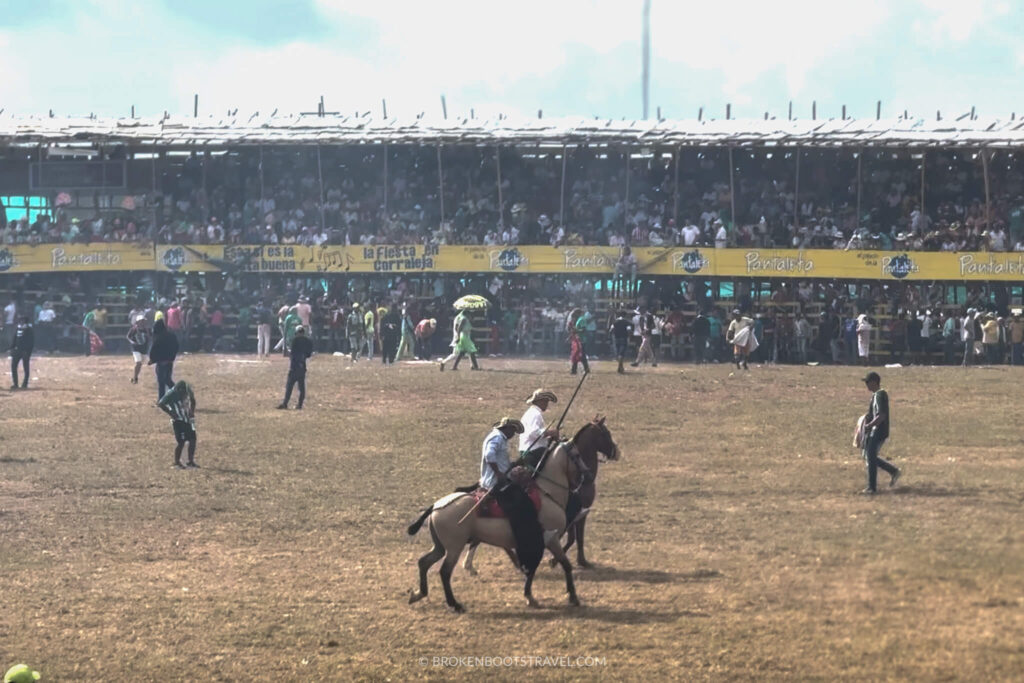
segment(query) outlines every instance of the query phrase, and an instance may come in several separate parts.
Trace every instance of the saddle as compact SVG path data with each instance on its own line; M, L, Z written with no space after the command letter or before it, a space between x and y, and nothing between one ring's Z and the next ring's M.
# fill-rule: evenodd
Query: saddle
M497 501L493 498L489 498L483 505L478 508L477 513L480 518L489 518L498 519L505 518L506 516ZM541 491L537 485L531 481L526 489L526 493L533 505L535 510L539 513L542 503ZM486 494L486 490L482 489L478 489L471 493L471 494L477 502Z

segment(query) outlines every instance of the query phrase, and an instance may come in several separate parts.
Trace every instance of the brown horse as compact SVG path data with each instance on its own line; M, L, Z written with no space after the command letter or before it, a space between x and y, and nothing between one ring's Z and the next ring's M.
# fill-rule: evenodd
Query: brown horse
M562 552L567 553L575 543L577 548L577 565L583 569L592 566L585 557L584 544L584 534L587 517L596 499L596 482L600 461L598 449L580 449L580 457L582 477L582 483L577 492L580 498L581 509L574 519L570 521L567 530L568 538ZM472 543L461 566L471 575L475 576L477 572L473 566L474 555L479 543ZM594 422L584 426L581 431L591 425L595 425L606 432L608 431L603 419L595 418ZM619 459L620 452L616 447L612 453L604 453L609 462ZM510 554L513 564L517 564L514 555ZM556 564L557 560L551 559L551 567ZM573 440L579 439L582 434L578 433Z
M473 509L476 500L467 493L453 493L435 502L408 529L408 533L413 536L429 518L428 526L434 547L419 559L419 589L411 593L409 603L417 602L428 595L427 570L443 557L440 575L448 606L459 613L463 611L462 605L456 601L451 588L451 574L464 547L474 540L510 550L515 548L515 540L508 519L481 518L475 511L460 523ZM582 483L582 461L584 451L595 456L599 451L611 459L618 458L618 449L601 419L586 426L577 433L573 440L558 446L544 461L535 480L543 495L538 519L544 532L544 543L564 569L570 605L579 605L572 574L572 566L563 551L559 540L566 527L565 511L570 492ZM524 595L529 606L539 606L531 593L535 569L526 574L524 586Z

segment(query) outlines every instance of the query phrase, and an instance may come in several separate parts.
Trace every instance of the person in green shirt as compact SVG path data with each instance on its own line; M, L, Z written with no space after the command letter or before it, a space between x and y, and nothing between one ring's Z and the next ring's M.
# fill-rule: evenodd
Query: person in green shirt
M443 373L447 362L455 360L451 370L456 370L460 361L468 354L471 360L471 370L480 370L477 360L477 349L471 338L472 324L465 311L460 311L453 322L453 339L451 343L453 350L451 354L440 362L440 369Z
M283 325L285 337L284 350L284 355L288 357L296 332L296 328L300 325L301 320L294 308L289 311L284 320Z
M173 431L177 443L174 454L174 467L180 469L199 467L195 459L197 440L195 421L196 400L191 386L183 380L179 380L170 391L166 392L157 404L159 408L170 416ZM188 461L186 465L181 464L181 455L186 443L188 444Z
M96 314L95 309L90 309L85 315L81 326L85 328L84 340L85 354L87 356L91 355L91 344L90 333L94 332L96 326L95 321Z

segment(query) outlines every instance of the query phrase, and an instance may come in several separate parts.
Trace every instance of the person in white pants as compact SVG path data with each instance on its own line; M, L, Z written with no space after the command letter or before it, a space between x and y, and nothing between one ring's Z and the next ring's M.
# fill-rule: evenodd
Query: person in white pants
M258 347L258 356L263 357L268 356L270 351L271 333L271 325L268 323L262 323L257 325Z

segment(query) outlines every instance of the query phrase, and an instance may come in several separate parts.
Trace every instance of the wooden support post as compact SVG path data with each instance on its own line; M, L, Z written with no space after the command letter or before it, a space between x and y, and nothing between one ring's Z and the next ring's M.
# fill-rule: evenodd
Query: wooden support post
M625 189L624 212L623 223L627 239L629 236L629 229L628 231L630 208L630 171L631 153L628 147L625 153Z
M560 206L559 217L560 225L566 228L566 232L568 233L567 222L565 212L565 193L567 166L567 146L563 144L562 155L562 168L560 194Z
M919 209L922 215L922 220L925 213L925 167L927 150L923 150L921 157L920 193L920 205Z
M505 218L503 200L502 179L500 157L500 146L495 148L496 172L496 177L498 196L499 226L503 231L504 225L504 216Z
M445 218L444 195L443 169L442 156L442 148L441 144L437 144L437 156L439 179L439 197L440 219L439 225L444 223Z
M862 161L864 152L864 148L861 148L858 153L857 160L857 189L856 212L856 224L855 229L859 230L861 226L861 210L862 188Z
M988 160L988 153L985 149L981 149L985 195L985 230L991 230L990 222L991 214L990 180L989 175Z
M318 143L316 147L317 159L317 163L319 190L319 209L321 233L325 232L324 192L324 186L322 168L321 147Z
M383 169L384 175L383 192L383 202L385 217L388 217L389 199L389 146L384 143L384 160Z
M800 148L796 147L795 174L794 203L794 226L799 229L800 226L800 216L799 193L800 169Z
M730 186L730 216L732 225L731 227L734 232L736 228L735 199L734 169L733 154L733 148L731 145L728 149L729 174Z
M674 175L673 198L673 218L677 229L680 229L678 212L679 204L678 200L679 190L679 158L681 154L681 146L677 146L674 152Z

